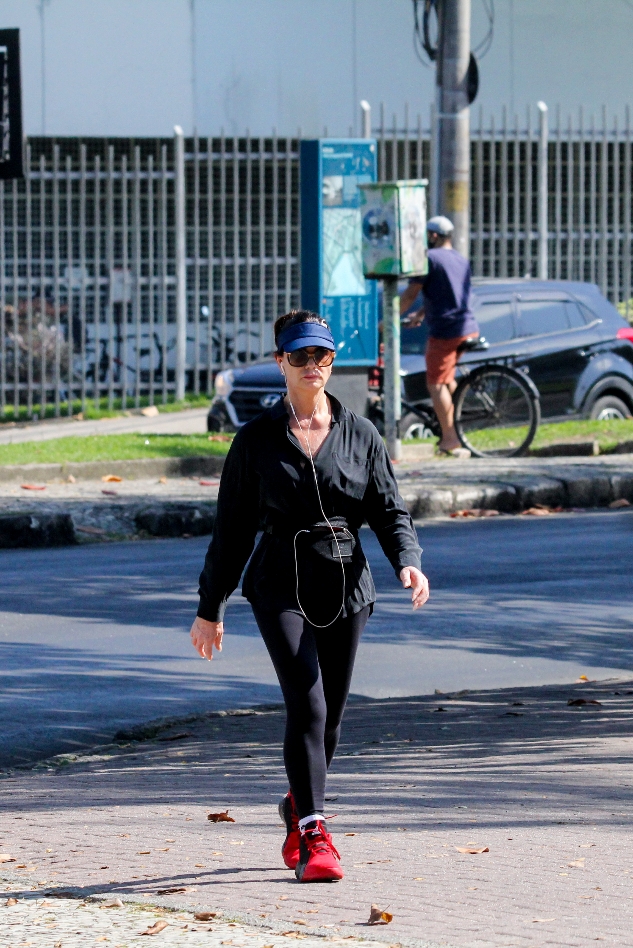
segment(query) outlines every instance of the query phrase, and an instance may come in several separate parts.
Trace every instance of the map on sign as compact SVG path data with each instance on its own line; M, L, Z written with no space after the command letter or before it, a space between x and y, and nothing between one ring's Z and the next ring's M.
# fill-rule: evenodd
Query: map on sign
M370 176L364 173L342 174L325 174L322 180L322 202L323 206L322 225L322 292L325 297L362 296L368 292L363 273L361 223L358 184L370 180ZM344 170L335 166L333 170Z
M361 246L361 223L360 208L325 208L323 214L323 296L350 296L363 295L367 292L363 272Z

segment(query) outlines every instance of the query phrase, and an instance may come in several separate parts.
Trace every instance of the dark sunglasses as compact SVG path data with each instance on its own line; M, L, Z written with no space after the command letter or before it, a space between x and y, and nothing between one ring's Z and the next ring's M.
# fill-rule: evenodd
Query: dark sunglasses
M313 353L309 353L306 348L299 348L287 354L290 365L294 367L305 367L312 358L315 366L320 367L325 367L330 366L333 362L335 354L333 350L322 347L315 347Z

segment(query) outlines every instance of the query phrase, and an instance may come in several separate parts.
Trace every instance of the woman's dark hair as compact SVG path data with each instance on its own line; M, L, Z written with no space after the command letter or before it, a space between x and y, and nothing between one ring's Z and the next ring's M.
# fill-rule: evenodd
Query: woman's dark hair
M316 323L329 329L327 322L315 313L307 310L293 310L288 313L281 316L274 322L274 339L277 352L280 356L282 353L279 347L279 337L284 330L294 325L302 323Z

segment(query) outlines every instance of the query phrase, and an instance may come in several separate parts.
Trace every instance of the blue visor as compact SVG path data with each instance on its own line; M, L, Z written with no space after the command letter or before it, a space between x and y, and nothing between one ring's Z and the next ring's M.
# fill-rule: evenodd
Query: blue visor
M335 351L336 347L330 330L325 326L311 322L303 322L292 325L281 333L278 343L278 352L292 352L300 348L313 346L326 348Z

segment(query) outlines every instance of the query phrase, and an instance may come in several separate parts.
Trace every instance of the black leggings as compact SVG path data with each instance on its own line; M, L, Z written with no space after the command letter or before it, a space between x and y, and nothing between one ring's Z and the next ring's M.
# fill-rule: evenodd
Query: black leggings
M289 611L277 612L264 610L259 607L253 607L256 620L276 671L285 701L287 715L284 745L284 760L289 782L300 818L323 811L326 775L338 743L342 718L350 686L356 652L362 632L372 610L370 606L346 618L340 618L326 629L315 628L299 614Z

